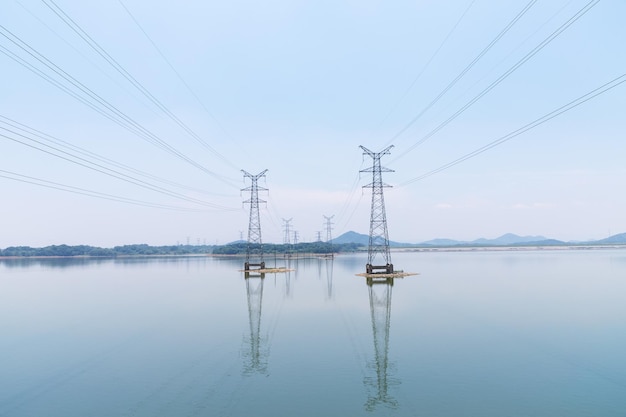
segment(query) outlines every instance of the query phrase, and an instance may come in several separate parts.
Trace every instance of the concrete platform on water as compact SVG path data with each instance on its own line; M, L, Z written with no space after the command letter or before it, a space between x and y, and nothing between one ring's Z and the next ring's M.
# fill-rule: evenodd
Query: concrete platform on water
M290 269L282 267L278 267L280 268L267 268L261 269L239 270L240 272L255 273L263 273L261 274L270 273L278 273L291 272L296 270L294 269Z
M393 278L403 278L409 276L419 275L419 273L414 273L401 271L397 271L392 273L362 273L354 274L357 276L375 279L378 278L382 279Z

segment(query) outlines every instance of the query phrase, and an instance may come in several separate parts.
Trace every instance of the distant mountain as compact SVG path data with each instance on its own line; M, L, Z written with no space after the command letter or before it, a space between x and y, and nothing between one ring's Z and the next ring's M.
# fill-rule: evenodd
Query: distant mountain
M472 245L487 246L491 245L496 246L523 244L548 240L546 237L540 236L519 236L511 233L507 233L497 238L493 239L480 238L472 241L459 241L451 239L435 239L423 242L419 245L440 246L453 246L466 245L464 246Z
M345 233L333 239L332 238L332 243L338 244L353 243L364 245L369 245L369 236L351 231Z
M365 246L369 245L369 235L361 234L353 231L349 231L341 235L336 238L332 239L332 243L338 244L355 243L360 245ZM389 241L390 247L408 247L415 246L415 244L397 242L393 241Z
M536 246L565 246L569 244L569 243L562 241L554 239L544 239L544 240L528 242L518 243L514 245Z
M595 241L592 243L601 244L626 244L626 233L620 233L601 240Z
M427 241L421 243L421 245L442 246L454 246L467 243L468 242L464 242L451 239L440 238L438 239L434 239Z
M508 245L524 243L535 242L546 240L548 238L541 236L519 236L511 233L507 233L495 239L488 239L482 238L475 240L469 243L481 245Z
M389 243L391 247L422 247L426 246L431 247L478 246L552 246L608 244L626 244L626 233L617 234L602 240L587 242L564 242L559 240L547 238L543 236L520 236L512 233L508 233L494 239L490 239L482 238L471 241L460 241L452 239L439 238L415 244L390 241ZM366 247L369 243L369 236L352 231L349 231L332 240L333 243L341 244L348 243L355 243Z

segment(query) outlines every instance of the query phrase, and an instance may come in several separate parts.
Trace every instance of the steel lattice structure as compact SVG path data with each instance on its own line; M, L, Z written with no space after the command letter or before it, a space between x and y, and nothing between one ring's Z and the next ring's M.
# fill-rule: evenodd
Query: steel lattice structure
M287 245L290 245L290 232L291 234L290 228L290 224L293 219L294 218L286 219L283 218L284 226L284 234L283 243Z
M264 203L267 201L259 199L258 191L267 191L267 188L258 187L258 179L264 177L267 169L258 174L253 175L243 170L244 178L250 178L251 182L250 186L242 189L241 191L250 191L250 199L244 201L244 204L250 204L250 213L246 256L246 260L244 268L246 271L250 270L250 266L256 266L262 269L266 268L263 256L263 252L259 208L259 203Z
M323 215L323 216L325 220L326 242L331 243L332 243L332 224L334 224L330 221L334 218L334 215L328 216Z
M365 155L372 157L372 167L359 171L366 173L372 173L372 182L362 187L372 189L370 225L368 253L368 262L366 266L366 273L370 274L377 270L384 270L383 273L393 273L393 265L391 261L387 224L384 200L383 189L390 186L382 182L382 172L395 172L392 170L381 166L380 158L384 155L389 154L393 144L381 151L376 153L360 145ZM378 258L382 258L383 264L376 265Z

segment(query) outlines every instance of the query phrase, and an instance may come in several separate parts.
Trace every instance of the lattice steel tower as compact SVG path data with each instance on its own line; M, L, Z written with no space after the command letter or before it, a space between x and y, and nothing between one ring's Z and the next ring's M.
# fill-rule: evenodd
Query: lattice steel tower
M334 215L330 216L323 215L325 222L326 240L328 243L332 243L332 224L334 224L330 221L334 218Z
M259 203L264 203L267 201L259 199L258 191L267 191L267 188L258 187L258 179L264 177L267 169L256 175L253 175L243 170L244 178L250 178L251 182L250 186L243 189L240 191L250 191L250 199L243 202L250 204L250 211L246 259L244 270L249 271L251 266L259 267L261 269L265 269L265 263L263 257L263 251L259 210Z
M284 230L284 234L283 243L287 245L291 244L290 239L290 235L291 231L290 228L290 224L293 219L294 218L286 219L283 218L284 226L283 225Z
M383 189L390 186L382 182L382 172L394 172L393 170L382 167L380 160L383 155L390 154L391 145L380 152L375 153L360 145L365 155L371 156L373 161L372 166L359 172L372 172L372 182L362 187L372 189L370 225L368 253L368 262L366 265L366 274L373 274L377 269L381 273L393 273L393 266L390 255L389 242L385 208L384 200ZM375 264L380 257L385 264Z

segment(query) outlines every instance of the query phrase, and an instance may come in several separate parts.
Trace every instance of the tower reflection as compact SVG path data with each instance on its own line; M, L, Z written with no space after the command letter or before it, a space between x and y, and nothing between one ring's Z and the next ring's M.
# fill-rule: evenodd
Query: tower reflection
M323 260L325 264L326 272L327 295L328 299L332 299L333 295L332 293L333 291L333 267L334 259L332 258L324 258Z
M333 297L333 271L334 259L331 257L317 257L318 279L321 281L325 275L326 284L325 293L325 299L330 301Z
M261 325L263 289L265 274L261 272L257 274L246 272L245 277L249 318L249 335L245 339L246 347L243 351L244 363L244 367L243 371L244 375L261 374L267 374L268 360L268 353L262 346L264 341L260 333Z
M400 383L390 375L391 369L388 357L392 293L394 278L376 279L369 277L365 280L368 286L374 346L374 360L368 364L368 368L373 369L374 376L367 376L364 381L369 390L369 397L365 405L366 410L373 412L378 405L396 409L399 403L389 394L389 387Z

